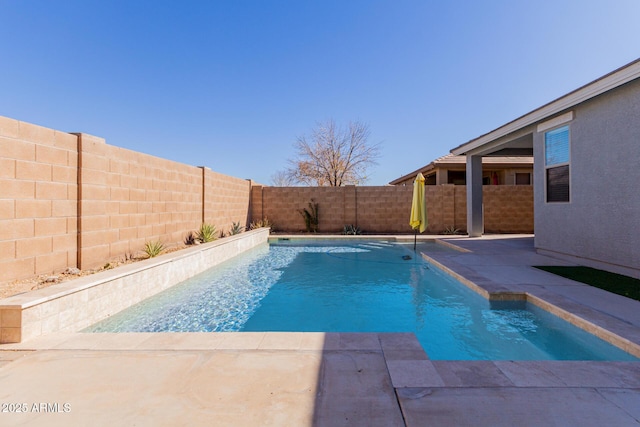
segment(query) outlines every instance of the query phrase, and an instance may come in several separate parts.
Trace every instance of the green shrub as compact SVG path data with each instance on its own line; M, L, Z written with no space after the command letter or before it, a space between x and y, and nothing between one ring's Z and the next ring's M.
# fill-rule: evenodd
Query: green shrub
M244 226L242 226L241 227L240 222L234 222L231 224L233 224L229 231L229 235L234 235L242 233L244 230Z
M164 245L162 242L158 240L159 241L149 241L145 243L144 250L147 255L151 258L156 256L160 254L164 249Z
M189 246L193 245L197 243L197 238L194 232L192 231L190 231L185 238L184 243L185 245Z
M305 222L306 230L308 232L314 232L314 233L318 231L318 203L315 203L313 199L308 204L310 210L304 209L297 210L302 216Z
M449 235L457 235L461 234L461 231L453 226L448 226L442 233L442 234Z
M362 233L359 227L358 227L351 224L344 226L342 234L345 235L359 235Z
M211 224L203 223L197 233L196 237L200 242L205 243L213 241L217 239L216 235L217 231L216 226Z
M266 217L265 218L251 223L249 228L252 230L258 228L269 228L273 229L274 228L274 224L269 221Z

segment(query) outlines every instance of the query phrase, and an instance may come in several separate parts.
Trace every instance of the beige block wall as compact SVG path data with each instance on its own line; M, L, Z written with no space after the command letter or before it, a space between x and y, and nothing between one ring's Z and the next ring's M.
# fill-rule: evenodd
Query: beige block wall
M408 226L413 189L409 186L357 187L268 187L254 186L252 190L252 215L254 219L267 217L274 225L274 231L293 232L305 231L305 224L298 210L308 208L308 204L312 199L318 204L319 232L341 232L345 225L352 224L357 226L365 233L411 233L412 229ZM485 209L485 231L489 233L533 233L533 190L531 186L485 186L483 193ZM440 233L449 228L456 228L463 233L466 229L466 186L442 185L440 186L426 186L425 191L428 219L427 233Z
M378 187L358 187L356 192L357 208L357 226L366 232L377 233L408 233L412 230L409 224L413 190L412 186L382 186Z
M453 225L454 228L459 230L465 233L467 228L466 195L466 186L457 186L453 185L454 208ZM483 192L483 202L485 202L484 197L484 189Z
M455 197L456 186L447 184L439 186L425 186L425 197L427 208L428 225L426 233L439 233L448 228L455 225L456 210Z
M204 220L213 223L226 232L233 221L245 226L251 221L249 208L251 181L222 175L205 168L191 166L106 144L104 139L86 134L70 134L0 116L0 282L60 272L70 266L85 269L100 267L108 261L140 252L147 241L160 240L168 246L181 243L188 232L197 229Z
M534 219L533 215L534 211L533 186L485 186L483 189L485 232L494 233L529 233L533 232L534 226Z
M63 270L76 264L77 238L77 136L4 117L0 117L0 282Z
M219 231L227 233L234 221L246 227L253 220L268 218L279 231L305 231L304 221L298 210L306 208L313 198L319 205L319 232L340 232L347 223L357 225L366 233L411 233L408 223L413 186L354 187L263 187L246 180L220 174L203 167L194 167L106 144L104 139L86 134L70 134L0 116L0 282L58 272L74 266L84 269L99 267L108 261L141 251L146 241L161 240L168 246L182 242L187 232L198 229L203 221L216 225ZM485 232L533 232L533 188L529 186L484 186ZM429 224L427 232L438 233L449 227L466 230L466 187L443 185L426 187Z
M160 240L166 245L174 244L182 241L187 231L198 229L202 220L203 173L201 168L191 166L106 144L104 139L85 134L79 134L79 143L81 158L79 181L80 195L79 237L80 253L79 268L84 269L98 267L104 264L106 260L142 251L146 242Z
M319 232L333 232L341 230L344 224L344 197L347 187L267 187L255 186L252 192L252 216L254 220L267 218L274 225L274 229L285 231L305 231L305 222L299 210L305 209L309 210L309 204L312 199L319 205L319 216L320 220L319 227Z
M215 225L218 231L227 234L233 223L240 223L241 226L248 228L250 221L250 198L252 182L249 180L237 178L215 172L207 168L203 168L204 180L204 210L203 214L204 222Z

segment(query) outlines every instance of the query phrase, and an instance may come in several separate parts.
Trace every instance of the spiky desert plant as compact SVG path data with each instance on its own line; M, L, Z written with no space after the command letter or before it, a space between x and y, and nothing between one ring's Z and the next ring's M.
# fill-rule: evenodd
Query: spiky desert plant
M274 228L274 224L269 221L268 218L264 217L266 218L253 222L251 222L250 226L250 230L252 230L258 228Z
M442 234L451 235L456 235L461 234L460 230L459 229L454 227L455 226L448 226L450 227L446 227Z
M197 238L200 242L205 243L210 242L216 240L217 236L216 235L217 231L216 226L208 223L203 223L197 233Z
M343 235L359 235L362 233L361 232L360 228L351 224L347 225L345 225L343 229Z
M240 222L234 222L233 221L232 226L229 231L229 235L234 235L242 233L244 230L244 226L242 226L241 227Z
M189 231L185 238L184 243L184 244L188 246L194 245L199 242L197 242L197 238L194 232L193 231Z
M147 255L151 258L156 256L160 254L164 249L164 245L161 241L157 240L158 241L149 241L145 243L144 250Z
M308 205L310 210L304 209L297 210L302 216L305 222L306 230L308 232L314 232L314 233L318 231L318 204L312 199Z

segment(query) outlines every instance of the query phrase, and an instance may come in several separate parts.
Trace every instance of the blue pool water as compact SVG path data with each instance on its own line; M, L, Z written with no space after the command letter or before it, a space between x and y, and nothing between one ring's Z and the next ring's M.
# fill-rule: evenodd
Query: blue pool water
M88 328L88 332L291 331L356 332L414 332L431 359L450 360L638 360L632 356L588 333L526 302L490 302L415 255L412 246L378 241L352 243L304 241L292 240L259 247ZM434 243L426 243L419 249L427 251L448 250Z

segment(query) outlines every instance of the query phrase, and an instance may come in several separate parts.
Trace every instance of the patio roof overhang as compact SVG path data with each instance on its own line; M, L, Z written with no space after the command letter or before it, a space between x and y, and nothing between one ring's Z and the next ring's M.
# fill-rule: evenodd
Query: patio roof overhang
M451 154L467 156L467 231L471 237L483 235L482 200L482 157L486 156L511 155L533 155L533 134L549 124L566 121L573 119L573 108L579 104L623 85L640 77L640 58L604 76L526 114L494 130L467 142L451 150Z
M452 155L504 155L498 153L502 150L509 152L521 152L516 155L532 155L522 153L531 148L531 141L527 141L527 135L532 133L536 124L561 114L579 104L640 77L640 58L610 73L524 115L494 130L469 141L451 150Z

